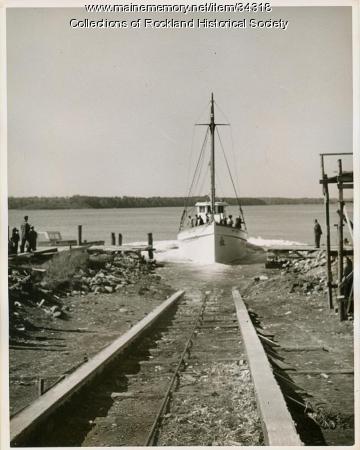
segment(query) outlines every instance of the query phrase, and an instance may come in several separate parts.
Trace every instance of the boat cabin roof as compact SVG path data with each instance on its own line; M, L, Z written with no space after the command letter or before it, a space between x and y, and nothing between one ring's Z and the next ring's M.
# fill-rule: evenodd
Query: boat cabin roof
M209 201L205 202L198 202L194 205L197 206L211 206L211 202ZM229 206L228 203L227 203L223 201L217 201L216 203L215 201L215 206Z

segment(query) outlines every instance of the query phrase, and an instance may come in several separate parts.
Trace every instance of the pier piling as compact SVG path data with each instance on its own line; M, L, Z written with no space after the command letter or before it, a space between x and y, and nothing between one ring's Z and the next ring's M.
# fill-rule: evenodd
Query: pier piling
M344 268L343 259L343 214L344 206L343 195L342 180L341 182L342 176L342 162L340 158L338 161L338 175L339 179L338 186L338 198L339 208L338 212L339 216L338 229L338 296L341 296L342 294L341 282L343 278L343 266Z
M78 225L78 244L79 246L82 245L82 225Z
M116 243L116 239L115 234L113 231L111 234L111 245L114 245L115 247Z
M43 395L44 393L44 380L43 378L39 378L38 381L38 395L39 397Z
M153 259L153 237L152 233L148 233L148 246L149 248L148 253L149 259Z

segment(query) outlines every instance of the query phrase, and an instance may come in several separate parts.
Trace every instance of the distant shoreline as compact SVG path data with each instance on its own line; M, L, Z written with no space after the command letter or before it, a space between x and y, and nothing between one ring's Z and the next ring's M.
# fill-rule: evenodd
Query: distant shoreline
M69 197L8 197L8 210L22 210L27 209L31 210L70 209L107 209L164 207L184 207L185 203L189 206L193 206L195 202L207 200L205 197L191 197L187 199L183 197L109 197L79 196L78 195ZM265 197L245 197L239 199L242 206L250 206L254 205L259 206L279 205L306 204L323 204L323 198L309 198ZM229 196L221 199L232 205L237 205L237 199ZM337 199L332 199L331 202L335 203Z

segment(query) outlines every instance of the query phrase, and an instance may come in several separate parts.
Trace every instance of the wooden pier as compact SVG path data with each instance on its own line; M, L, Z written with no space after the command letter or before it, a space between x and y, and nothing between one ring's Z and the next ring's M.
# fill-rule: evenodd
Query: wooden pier
M317 247L309 245L289 245L283 246L280 245L276 246L272 246L264 247L265 252L271 252L278 256L285 254L293 253L304 258L304 254L300 253L306 253L310 254L317 253L321 251L328 251L326 246ZM343 246L343 256L353 256L353 248ZM338 247L332 246L330 249L330 256L338 256Z
M41 258L46 259L50 258L60 252L67 251L77 251L86 250L90 253L100 252L112 254L115 253L135 253L140 257L143 252L148 253L149 260L154 258L153 236L152 232L147 234L147 244L140 245L128 244L123 244L123 235L118 232L118 245L116 245L116 234L112 231L110 237L111 245L106 245L104 240L88 241L83 239L83 226L78 224L78 240L62 241L59 245L50 247L47 245L34 251L14 254L8 254L9 266L10 268L10 261L13 268L16 266L32 260ZM69 245L65 245L64 242L69 243Z

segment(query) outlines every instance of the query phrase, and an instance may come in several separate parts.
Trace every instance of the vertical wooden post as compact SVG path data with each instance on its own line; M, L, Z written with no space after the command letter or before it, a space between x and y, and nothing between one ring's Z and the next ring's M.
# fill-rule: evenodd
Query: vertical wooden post
M38 395L41 396L43 395L44 391L44 380L43 378L39 378L38 381Z
M329 309L333 309L332 286L332 281L331 258L331 247L330 224L330 217L329 206L330 202L327 178L327 174L323 174L323 188L325 208L326 222L326 244L327 266L327 289Z
M149 248L148 253L149 259L153 259L153 249L152 251L153 245L153 237L152 233L148 233L148 246Z
M122 246L123 238L121 233L119 233L118 236L118 245L121 246Z
M81 245L82 243L82 225L78 225L78 245Z
M342 162L340 158L338 161L338 171L339 169L338 178L339 202L339 212L338 235L338 296L341 296L342 294L341 282L343 278L343 249L344 251L343 244L343 231L344 203L343 198L342 175Z
M345 296L341 295L337 297L338 302L339 318L341 322L347 318L346 308L346 304L347 305Z
M113 231L111 234L111 245L116 245L116 239L115 234Z

